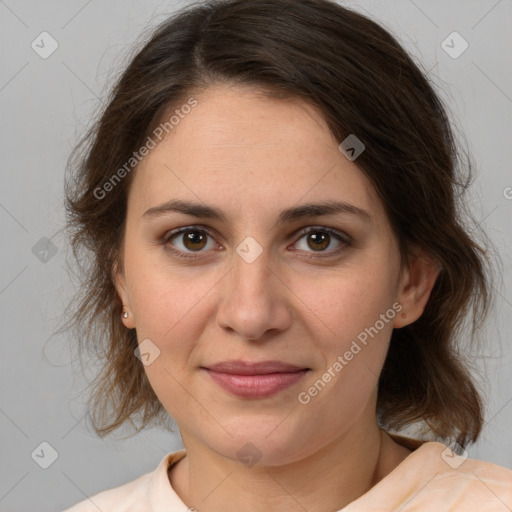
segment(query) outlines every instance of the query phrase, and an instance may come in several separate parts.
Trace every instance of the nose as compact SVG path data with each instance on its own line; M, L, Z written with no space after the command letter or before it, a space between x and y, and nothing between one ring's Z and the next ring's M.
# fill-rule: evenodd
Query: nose
M217 321L220 327L233 333L246 340L253 341L268 339L287 329L291 325L292 317L290 303L290 290L284 283L279 271L279 266L272 262L267 250L263 251L255 260L245 259L237 254L234 255L232 269L222 282L219 306L217 310Z

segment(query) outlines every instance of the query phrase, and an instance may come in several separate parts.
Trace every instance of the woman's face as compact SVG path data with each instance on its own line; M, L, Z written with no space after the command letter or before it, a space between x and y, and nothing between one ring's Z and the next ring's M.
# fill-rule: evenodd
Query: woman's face
M375 423L376 386L393 328L407 324L399 311L407 310L407 270L401 278L398 247L381 202L362 172L342 154L321 116L304 102L267 99L254 89L217 86L195 95L197 104L139 165L130 189L123 251L123 270L117 276L118 291L130 314L124 325L136 330L146 373L159 400L178 424L185 444L193 443L235 460L248 453L270 465L288 463L308 456L350 430ZM232 376L207 369L226 361L260 362L277 361L304 370L292 373L278 368L259 369L260 376ZM304 209L307 204L344 203L336 214ZM196 215L172 209L172 201L197 205ZM419 315L409 308L408 321ZM233 367L223 370L239 374L243 371ZM222 216L210 215L210 207ZM261 376L267 370L275 375Z

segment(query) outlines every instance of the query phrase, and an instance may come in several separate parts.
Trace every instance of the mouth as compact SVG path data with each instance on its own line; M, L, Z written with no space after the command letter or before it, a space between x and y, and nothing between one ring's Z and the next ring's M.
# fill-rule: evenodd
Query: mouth
M201 367L217 385L226 391L239 397L254 398L264 398L275 394L299 382L311 369L278 361L249 362L236 360L230 360L205 367Z

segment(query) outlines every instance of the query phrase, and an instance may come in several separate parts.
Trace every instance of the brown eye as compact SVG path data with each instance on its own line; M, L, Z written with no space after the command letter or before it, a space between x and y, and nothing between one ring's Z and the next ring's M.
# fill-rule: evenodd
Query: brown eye
M182 238L184 246L188 249L194 251L203 249L206 244L206 235L197 231L189 231L182 234Z
M309 247L315 250L321 250L326 249L329 245L330 239L330 235L324 232L318 232L311 233L306 235Z
M296 249L309 253L309 257L315 257L310 255L313 253L320 253L318 257L331 256L336 255L351 245L352 239L343 233L329 228L319 227L310 227L303 231L300 239L296 244ZM304 239L305 243L302 242Z
M215 244L210 234L202 229L188 227L170 233L164 237L164 241L174 252L182 253L185 257L188 253L203 252L207 249L215 247ZM210 248L208 246L209 239L212 239Z

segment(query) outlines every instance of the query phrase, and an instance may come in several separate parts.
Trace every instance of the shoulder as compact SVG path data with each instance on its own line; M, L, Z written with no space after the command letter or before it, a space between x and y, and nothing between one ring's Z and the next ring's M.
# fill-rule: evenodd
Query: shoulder
M64 512L97 512L101 510L112 512L153 512L153 506L165 505L181 507L182 503L176 495L169 482L167 474L168 467L185 456L186 452L182 450L165 455L155 470L140 476L132 481L117 487L103 491L90 497L63 511ZM176 507L171 507L168 512L176 511Z
M453 511L479 510L491 512L512 509L512 470L495 464L470 458L466 452L462 455L455 454L450 447L438 442L427 442L410 455L410 461L415 467L409 466L409 470L421 472L424 476L421 489L416 489L413 500L421 511L421 504L428 509L437 505L439 510L444 510L448 503Z
M148 493L146 492L152 473L147 473L130 482L114 488L103 491L88 498L65 510L64 512L98 512L98 509L102 510L117 511L121 512L127 510L136 503L141 501L141 497Z
M439 442L424 442L411 440L410 447L413 451L393 470L366 493L343 509L343 512L389 512L397 510L404 512L437 511L466 512L470 511L501 512L512 509L512 470L498 465L470 458L466 454L458 456L447 446Z
M473 507L475 502L482 504L482 511L486 505L485 510L496 510L490 507L493 502L497 510L502 509L504 504L512 509L512 470L489 462L469 458L467 454L457 455L448 447L440 443L434 443L436 451L441 454L443 470L436 477L440 485L447 489L451 488L453 492L457 492L467 500L474 498Z

